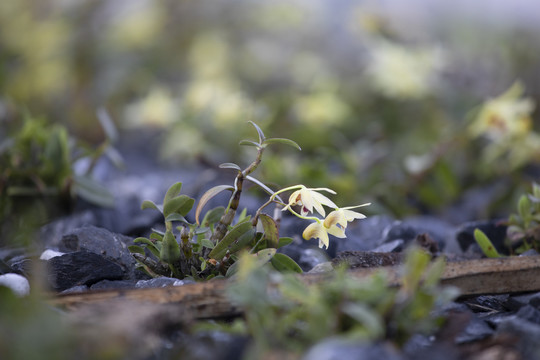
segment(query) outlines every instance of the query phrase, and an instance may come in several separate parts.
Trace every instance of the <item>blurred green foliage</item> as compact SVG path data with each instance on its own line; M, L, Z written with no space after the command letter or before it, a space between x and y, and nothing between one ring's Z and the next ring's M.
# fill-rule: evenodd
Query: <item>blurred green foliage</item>
M307 284L298 277L270 272L268 268L259 268L254 259L243 258L237 279L228 292L230 298L244 310L244 317L232 323L217 326L223 330L247 334L253 337L254 342L249 356L274 351L289 351L300 354L319 341L333 337L340 337L351 340L371 342L388 340L398 347L403 346L412 335L419 333L428 334L433 332L443 324L444 318L434 314L433 310L451 300L458 294L456 288L439 286L439 282L445 263L442 258L431 262L428 254L418 249L409 249L400 279L401 286L390 286L390 280L383 271L362 279L356 278L340 267L321 283ZM208 329L203 324L200 329Z
M526 21L511 11L504 12L505 17L487 16L492 8L440 4L436 7L408 6L405 12L399 2L387 7L377 2L342 1L331 5L322 1L181 1L162 0L116 1L22 0L0 3L0 121L10 121L12 109L24 105L32 111L63 123L75 134L97 142L102 133L92 124L95 109L105 104L123 128L157 127L163 129L162 156L168 163L185 165L189 160L217 164L226 160L246 158L234 145L247 120L253 120L272 133L283 133L303 144L303 154L275 153L261 169L266 179L284 185L303 182L337 189L339 196L354 203L371 196L377 212L385 211L400 215L422 212L436 213L465 199L469 190L505 181L504 190L491 198L477 218L507 212L500 204L520 193L529 180L522 170L538 163L536 143L509 139L505 148L494 147L487 137L467 132L482 103L503 93L517 79L522 79L526 93L517 94L516 102L538 103L540 47L534 20ZM530 132L538 131L533 110L529 105Z

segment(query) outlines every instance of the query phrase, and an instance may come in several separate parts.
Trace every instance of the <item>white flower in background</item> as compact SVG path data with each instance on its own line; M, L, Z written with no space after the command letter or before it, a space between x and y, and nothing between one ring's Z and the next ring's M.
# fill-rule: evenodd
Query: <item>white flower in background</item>
M529 134L532 128L532 122L531 115L535 107L534 101L530 98L523 97L524 93L524 86L519 82L515 82L506 92L495 98L487 100L483 105L478 115L470 126L470 133L473 137L484 136L491 141L499 141L511 138L520 138Z
M432 93L434 81L438 78L438 74L444 65L444 61L443 56L440 50L431 48L422 48L408 47L384 41L379 41L372 46L371 51L371 59L366 70L374 88L382 94L389 97L399 99L416 99L424 97Z
M160 86L156 86L151 89L147 96L127 106L125 110L124 119L124 125L127 127L134 127L149 126L161 128L167 127L173 123L178 118L179 114L178 100L174 98L169 90Z

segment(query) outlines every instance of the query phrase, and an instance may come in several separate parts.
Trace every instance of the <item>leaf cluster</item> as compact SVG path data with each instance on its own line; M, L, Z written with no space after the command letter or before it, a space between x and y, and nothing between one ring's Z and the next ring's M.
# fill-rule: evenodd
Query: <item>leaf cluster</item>
M279 237L279 228L276 220L260 211L253 217L244 210L237 217L236 214L244 180L249 180L273 196L273 191L263 183L250 175L260 163L263 151L268 144L283 143L301 149L293 140L275 138L267 139L260 128L255 123L251 122L257 132L259 141L243 140L239 144L257 147L257 157L245 170L235 163L224 163L219 167L236 171L237 176L233 185L218 185L206 191L201 197L195 210L195 222L188 221L188 215L195 203L195 199L180 194L182 183L173 184L168 190L161 205L148 201L143 202L142 209L151 209L159 211L163 215L166 231L153 230L149 237L139 237L133 241L137 244L130 246L130 250L142 268L153 276L173 276L182 279L187 277L197 280L206 280L216 277L233 275L237 270L236 262L241 251L247 251L260 260L260 267L269 262L276 270L287 272L302 272L301 268L289 257L275 250L292 242L291 238ZM208 210L202 218L203 210L210 200L224 191L231 191L231 195L227 208L221 206ZM262 230L258 230L257 225L260 221ZM269 201L260 208L268 205L273 201Z

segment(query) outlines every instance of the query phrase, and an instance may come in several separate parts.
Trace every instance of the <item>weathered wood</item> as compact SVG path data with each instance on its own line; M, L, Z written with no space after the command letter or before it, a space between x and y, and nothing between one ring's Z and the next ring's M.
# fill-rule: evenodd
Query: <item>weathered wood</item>
M175 303L180 304L196 318L209 318L238 315L241 310L228 300L226 293L227 280L214 280L209 282L186 285L178 287L171 287L144 289L129 289L98 291L79 294L72 294L60 295L51 300L52 303L69 309L85 304L97 303L114 299L121 299L162 304L168 304ZM540 256L532 257L512 257L497 259L486 259L462 261L448 263L442 277L442 284L457 286L461 291L462 295L470 295L540 291ZM400 268L396 266L374 268L359 268L351 271L352 275L360 279L382 270L387 272L390 280L390 285L399 285ZM321 274L307 274L300 277L307 283L315 283L326 280L329 275Z

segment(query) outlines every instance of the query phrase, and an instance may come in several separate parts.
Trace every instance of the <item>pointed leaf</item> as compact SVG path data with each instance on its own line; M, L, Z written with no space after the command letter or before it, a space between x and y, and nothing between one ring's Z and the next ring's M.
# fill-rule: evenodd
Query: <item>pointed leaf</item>
M266 214L262 213L259 218L262 224L264 231L264 237L267 241L268 247L271 248L278 248L279 240L279 233L277 225L273 219L273 218Z
M186 216L192 208L194 204L195 200L185 195L181 195L167 201L163 206L163 213L166 218L173 213L177 213L183 216Z
M431 287L436 286L439 282L446 266L446 262L444 257L439 257L434 261L432 262L426 272L423 284L424 287Z
M259 180L249 175L245 177L247 178L246 179L254 183L260 187L266 192L270 195L274 195L274 191L267 186ZM283 201L279 195L278 195L275 197L278 201L283 202Z
M161 260L170 264L176 263L180 258L180 248L178 243L174 235L171 231L167 231L164 236L161 250L160 255Z
M280 237L278 243L278 248L280 248L287 245L292 243L294 240L293 238L289 237Z
M92 204L97 205L103 207L114 207L114 198L107 188L88 177L84 176L74 176L74 180L73 191L79 196Z
M107 157L113 164L116 168L120 169L124 169L125 167L125 163L123 158L120 152L115 148L109 145L105 151L105 154Z
M529 215L530 205L530 201L528 197L524 195L520 197L518 204L518 212L520 216L524 219L526 219Z
M290 272L301 273L303 272L300 266L292 259L288 256L284 254L280 253L275 253L271 259L271 263L274 268L279 271L283 273Z
M258 134L259 139L259 143L262 144L266 139L264 134L260 127L252 121L249 121L255 128Z
M210 253L209 257L219 260L225 256L231 245L241 236L249 231L253 228L252 224L249 222L243 222L233 227L224 237L214 248Z
M231 254L232 254L236 253L244 248L249 245L250 242L252 242L255 236L256 232L255 228L252 227L251 229L239 237L230 245L228 249L230 253Z
M141 210L150 209L156 210L162 212L158 206L153 202L149 200L144 200L141 206Z
M498 252L495 247L483 231L477 228L474 231L474 237L476 241L480 247L483 253L489 258L497 258L501 257L501 256Z
M118 138L118 132L114 123L105 108L102 107L97 110L96 114L99 121L107 139L111 142L115 142Z
M270 249L264 249L258 252L257 253L258 264L261 266L269 262L276 254L276 249L272 248L268 248Z
M225 168L234 169L239 171L243 171L242 170L239 165L238 165L234 163L223 163L219 165L219 168Z
M180 221L186 223L188 223L184 216L183 216L178 213L173 213L169 215L165 218L165 221L169 222L176 221Z
M145 249L140 246L136 245L130 245L129 244L128 249L130 252L131 253L138 253L144 255L146 254Z
M200 240L200 244L205 247L211 249L213 249L215 246L210 240L205 238Z
M225 207L221 206L210 210L206 213L201 224L201 226L205 227L209 227L211 224L215 224L216 223L220 220L223 215L225 211Z
M258 143L250 140L241 140L239 143L239 145L246 146L253 146L259 148L262 146Z
M198 224L200 224L199 219L200 214L203 208L210 199L211 199L223 191L226 190L234 191L234 187L233 187L229 185L218 185L206 191L200 199L196 209L195 217L197 225Z
M182 187L182 183L180 182L178 182L169 187L169 188L167 191L163 201L164 204L168 202L170 200L178 196L180 193Z
M140 237L133 240L134 243L139 243L147 245L147 249L152 252L155 256L159 258L160 256L160 251L154 242L146 238Z
M263 145L274 144L278 143L283 144L294 147L295 148L301 151L301 147L294 141L289 139L283 138L270 138L265 140L264 139Z

